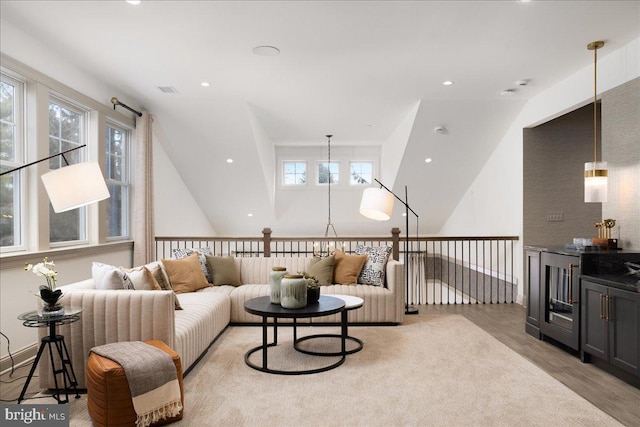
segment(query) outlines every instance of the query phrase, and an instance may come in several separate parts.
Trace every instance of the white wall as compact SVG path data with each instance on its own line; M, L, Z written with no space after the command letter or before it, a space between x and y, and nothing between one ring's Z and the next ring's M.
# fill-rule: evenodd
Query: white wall
M522 240L523 226L523 187L522 183L523 169L523 128L540 124L591 102L593 95L593 65L583 69L533 98L527 103L505 134L496 150L469 188L443 227L440 234L453 236L469 234L478 235L518 235ZM609 53L601 50L598 61L598 92L602 93L640 76L640 38L620 49ZM519 284L519 299L523 292L523 275L522 256L516 256L515 260L517 264L514 268Z
M155 231L156 236L209 237L216 234L211 224L207 219L164 150L160 141L164 138L162 131L158 124L154 123L153 128L153 156Z

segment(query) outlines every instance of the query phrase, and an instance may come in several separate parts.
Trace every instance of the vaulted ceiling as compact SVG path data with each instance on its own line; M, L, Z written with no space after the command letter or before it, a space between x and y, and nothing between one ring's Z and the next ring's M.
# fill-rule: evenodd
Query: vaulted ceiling
M600 38L608 41L603 56L640 36L640 3L636 1L277 1L144 1L136 7L123 1L1 1L1 19L48 46L55 55L114 88L113 95L129 105L152 112L162 144L199 206L219 234L249 235L269 225L281 235L300 232L304 227L279 220L274 202L261 151L263 145L325 145L325 134L332 133L334 145L375 145L402 150L397 163L381 159L382 175L392 177L394 191L402 193L405 184L410 187L412 207L429 218L421 223L422 232L437 233L527 100L590 64L594 58L585 45ZM337 214L336 225L350 234L388 231L389 225L378 225L352 214L360 194L353 195L348 215ZM2 40L2 51L30 65L38 63L21 45ZM256 56L251 49L260 45L276 46L281 52L276 56ZM307 216L308 220L321 223L325 219L323 199L317 206L321 214ZM392 137L403 125L408 129L402 144ZM448 128L447 136L432 132L437 125ZM164 94L158 87L174 87L178 93ZM504 89L517 89L510 97L500 95ZM73 87L61 74L52 76ZM527 86L516 86L517 80L526 80ZM444 87L445 79L455 83ZM234 158L231 167L224 160Z

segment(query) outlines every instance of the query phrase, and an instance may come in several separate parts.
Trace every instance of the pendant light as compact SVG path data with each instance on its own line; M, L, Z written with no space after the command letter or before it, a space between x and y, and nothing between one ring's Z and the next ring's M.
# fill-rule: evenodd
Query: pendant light
M594 123L593 129L594 147L594 162L585 162L585 170L584 175L585 179L584 188L584 200L586 203L593 202L607 202L607 178L608 174L607 167L607 163L602 161L597 162L597 50L605 45L604 41L596 41L588 44L587 48L594 51L594 96L593 103L594 115L593 119Z

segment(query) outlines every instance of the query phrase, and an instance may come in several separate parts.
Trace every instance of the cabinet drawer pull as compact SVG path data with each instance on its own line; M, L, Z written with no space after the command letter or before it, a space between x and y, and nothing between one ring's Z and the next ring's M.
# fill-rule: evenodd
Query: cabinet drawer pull
M603 307L603 302L604 296L603 294L599 294L599 318L602 319L600 320L605 319Z
M608 321L612 320L611 316L610 315L610 299L609 295L607 295L605 296L606 300L606 308L605 319Z

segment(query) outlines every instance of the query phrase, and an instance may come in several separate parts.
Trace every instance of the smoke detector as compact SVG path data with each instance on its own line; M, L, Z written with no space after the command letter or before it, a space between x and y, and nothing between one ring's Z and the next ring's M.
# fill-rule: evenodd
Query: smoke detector
M444 135L448 134L448 130L443 126L438 126L434 128L433 132L440 135Z

